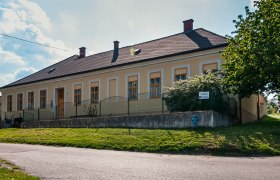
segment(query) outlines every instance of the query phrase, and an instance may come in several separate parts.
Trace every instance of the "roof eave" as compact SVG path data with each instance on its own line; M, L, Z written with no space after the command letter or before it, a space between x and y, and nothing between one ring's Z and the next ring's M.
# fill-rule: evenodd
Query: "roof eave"
M0 88L0 92L2 88L3 89L17 86L29 84L39 82L46 81L48 80L60 78L70 76L87 73L102 70L107 69L124 66L127 65L140 63L152 60L156 60L158 59L170 57L175 56L182 55L190 53L192 53L200 51L208 50L218 48L225 47L229 44L227 43L223 43L225 44L222 44L214 46L201 49L196 49L188 51L185 51L177 53L161 56L156 57L152 58L145 59L138 61L130 62L122 64L119 64L112 66L105 67L97 69L85 71L74 73L69 74L60 76L53 77L45 79L33 81L31 82L24 83L12 85L7 85Z

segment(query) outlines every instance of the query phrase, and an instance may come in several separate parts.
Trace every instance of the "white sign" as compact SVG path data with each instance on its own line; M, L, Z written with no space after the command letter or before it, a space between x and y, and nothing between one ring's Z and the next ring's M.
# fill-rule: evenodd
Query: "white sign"
M209 91L204 91L206 92L199 92L199 96L198 99L209 99Z

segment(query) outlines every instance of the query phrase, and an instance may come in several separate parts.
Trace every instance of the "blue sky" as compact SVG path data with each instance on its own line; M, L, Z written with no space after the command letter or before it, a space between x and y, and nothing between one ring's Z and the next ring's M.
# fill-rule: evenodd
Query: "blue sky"
M9 38L0 35L0 87L24 77L56 62L78 53L78 48L84 46L87 48L87 55L96 53L112 49L114 40L120 41L120 46L126 46L178 33L183 31L183 26L182 21L190 18L194 19L194 28L198 28L202 27L221 35L229 35L234 29L234 24L231 22L240 14L244 14L244 7L249 6L253 11L252 0L141 0L46 0L1 0L0 5L0 33L6 34L17 37L67 50L65 51L43 47Z

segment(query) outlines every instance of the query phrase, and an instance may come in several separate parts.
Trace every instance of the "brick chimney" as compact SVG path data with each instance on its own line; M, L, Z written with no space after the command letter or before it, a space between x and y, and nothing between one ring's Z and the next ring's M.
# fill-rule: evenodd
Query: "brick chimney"
M80 53L79 58L82 58L86 56L86 48L84 47L80 47L82 48L78 48L80 49Z
M113 57L111 62L114 63L112 62L116 62L117 59L119 54L119 41L113 41L114 45Z
M192 19L187 20L183 21L184 27L184 33L188 32L192 30L193 30L193 24L194 20Z

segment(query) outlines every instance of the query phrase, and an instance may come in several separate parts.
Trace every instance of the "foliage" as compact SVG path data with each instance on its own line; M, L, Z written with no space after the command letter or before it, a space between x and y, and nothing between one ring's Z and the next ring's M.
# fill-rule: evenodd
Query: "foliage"
M107 128L46 128L24 129L0 129L0 142L19 143L50 145L69 146L85 148L105 149L131 151L148 152L174 153L197 154L235 155L280 155L280 119L270 117L266 117L260 121L251 124L234 126L225 128L199 128L195 130L191 129L174 130L162 129L156 129L152 130L146 129Z
M223 66L225 72L224 83L228 91L233 93L238 94L242 97L247 97L254 93L267 91L272 92L279 91L280 89L280 33L280 0L261 0L255 2L256 11L250 12L248 7L245 7L246 13L246 17L244 18L240 15L238 16L238 20L234 20L236 31L235 30L236 35L232 37L228 36L229 45L225 50L222 55L226 62Z
M223 96L221 84L221 80L217 78L217 75L209 72L205 75L192 77L186 80L182 80L175 82L173 87L165 89L164 99L168 108L171 112L178 111L188 111L203 110L207 110L211 109L214 110L219 111L223 110ZM202 91L209 91L209 99L199 100L197 95Z
M270 101L269 99L269 102L267 105L267 110L268 108L267 112L270 114L273 113L277 113L278 109L278 107L279 95L274 96Z

